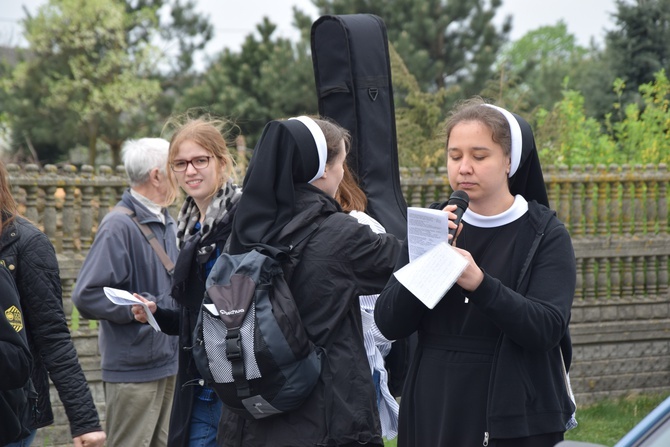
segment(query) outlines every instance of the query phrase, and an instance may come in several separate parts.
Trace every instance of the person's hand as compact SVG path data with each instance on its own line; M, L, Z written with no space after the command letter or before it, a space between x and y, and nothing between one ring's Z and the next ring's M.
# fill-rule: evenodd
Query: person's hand
M458 253L465 257L468 263L461 275L456 282L460 286L467 291L472 291L478 288L482 281L483 281L484 275L481 269L477 265L472 256L468 251L455 247L453 247Z
M142 323L147 323L148 319L145 311L143 306L139 305L132 305L131 310L135 319L136 320ZM136 293L132 294L141 301L147 305L152 314L156 312L157 306L155 302L146 299L140 295Z
M454 237L449 233L448 237L449 240L457 238L462 228L462 223L459 223L457 228L455 221L457 219L457 215L453 211L457 210L457 205L453 204L451 205L447 205L441 210L448 213L448 217L449 221L448 225L450 230L457 229ZM455 245L453 242L450 244Z
M74 447L103 447L106 440L106 435L104 431L97 431L95 432L91 432L81 435L77 437L73 438L74 443Z

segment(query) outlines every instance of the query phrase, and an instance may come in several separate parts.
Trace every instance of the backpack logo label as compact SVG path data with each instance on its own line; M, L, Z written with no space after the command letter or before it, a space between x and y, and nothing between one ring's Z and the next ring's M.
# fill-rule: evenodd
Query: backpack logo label
M228 311L224 310L220 310L219 313L226 316L240 314L245 312L245 310L243 309L233 309L235 310Z
M5 311L5 317L16 332L20 332L23 328L23 321L22 317L21 312L16 306L12 306Z

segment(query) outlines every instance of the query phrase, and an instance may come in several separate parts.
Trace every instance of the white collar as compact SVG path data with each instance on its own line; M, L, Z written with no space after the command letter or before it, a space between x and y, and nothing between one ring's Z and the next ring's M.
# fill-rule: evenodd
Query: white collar
M473 226L484 228L493 228L502 226L515 221L524 215L528 210L528 203L523 196L517 194L511 207L499 214L491 216L486 216L475 213L471 209L467 209L464 214L462 220Z
M163 208L138 192L131 188L130 187L130 192L133 197L144 206L148 209L149 212L157 217L165 225L165 217L163 213Z

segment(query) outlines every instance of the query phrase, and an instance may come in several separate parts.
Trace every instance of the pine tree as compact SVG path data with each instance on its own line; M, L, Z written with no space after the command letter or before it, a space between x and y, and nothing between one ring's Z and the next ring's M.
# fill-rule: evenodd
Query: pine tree
M386 24L389 40L395 47L411 73L416 77L423 91L436 91L456 85L460 87L462 97L478 94L492 75L492 68L501 45L506 41L511 25L509 17L499 29L493 23L494 14L501 4L500 0L312 0L322 14L337 14L370 13L380 16Z

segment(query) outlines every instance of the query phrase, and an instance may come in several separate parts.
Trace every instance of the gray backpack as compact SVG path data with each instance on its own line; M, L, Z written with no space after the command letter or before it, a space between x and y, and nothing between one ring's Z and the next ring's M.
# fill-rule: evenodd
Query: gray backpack
M193 356L197 367L207 385L213 388L226 407L236 413L251 419L261 419L297 409L312 392L321 374L322 350L314 345L307 336L285 275L291 275L299 260L296 247L308 239L318 226L314 224L291 248L288 259L281 261L254 250L243 254L232 255L225 253L218 258L206 280L206 291L194 332Z

